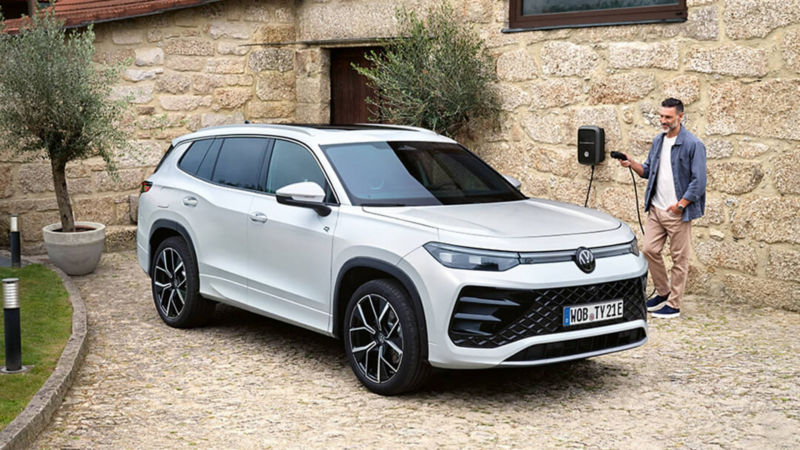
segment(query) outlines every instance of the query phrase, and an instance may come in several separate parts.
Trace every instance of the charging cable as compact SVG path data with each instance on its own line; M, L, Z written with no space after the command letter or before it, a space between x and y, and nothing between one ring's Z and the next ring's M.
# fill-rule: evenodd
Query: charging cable
M591 167L591 173L589 186L585 202L584 207L588 207L588 201L590 194L592 185L594 170L595 166L593 164Z

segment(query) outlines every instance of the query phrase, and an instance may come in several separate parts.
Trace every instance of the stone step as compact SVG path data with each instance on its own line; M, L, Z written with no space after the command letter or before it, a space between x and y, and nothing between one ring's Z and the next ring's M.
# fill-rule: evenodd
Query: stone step
M137 226L133 225L125 225L123 226L107 226L106 231L106 236L104 252L119 252L123 251L136 250L136 240Z

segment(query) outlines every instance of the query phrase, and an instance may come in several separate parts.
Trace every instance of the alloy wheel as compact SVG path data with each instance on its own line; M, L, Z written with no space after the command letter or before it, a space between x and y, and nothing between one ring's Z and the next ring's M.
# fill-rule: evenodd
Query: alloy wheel
M187 292L187 276L183 260L176 250L167 246L157 258L155 269L154 281L157 304L164 316L172 318L178 317L184 309Z
M361 371L370 381L380 384L390 381L397 373L401 366L403 357L403 330L396 312L390 303L384 298L378 295L370 294L359 299L351 315L349 328L351 352Z

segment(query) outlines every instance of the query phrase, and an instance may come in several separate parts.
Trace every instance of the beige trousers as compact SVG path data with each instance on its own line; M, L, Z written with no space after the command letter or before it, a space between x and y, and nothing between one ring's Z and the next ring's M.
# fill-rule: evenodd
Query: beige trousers
M658 295L663 296L670 292L667 304L673 308L679 309L684 292L688 274L691 248L691 222L683 222L681 216L651 206L645 226L644 245L643 252L649 264L650 273ZM661 253L668 236L670 240L670 252L673 263L670 283Z

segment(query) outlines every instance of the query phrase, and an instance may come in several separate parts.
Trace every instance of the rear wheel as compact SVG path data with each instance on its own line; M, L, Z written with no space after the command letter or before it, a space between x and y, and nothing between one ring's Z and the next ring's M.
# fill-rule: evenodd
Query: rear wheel
M193 256L186 242L181 237L170 237L162 242L156 251L151 278L153 296L155 305L161 319L169 326L177 328L189 328L202 325L208 321L213 313L216 304L201 297L199 293L199 278L196 264Z
M422 359L422 345L418 325L409 296L396 281L388 279L371 280L358 288L350 299L344 319L344 336L345 350L352 369L359 380L370 390L381 395L396 395L417 389L428 379L431 367Z

